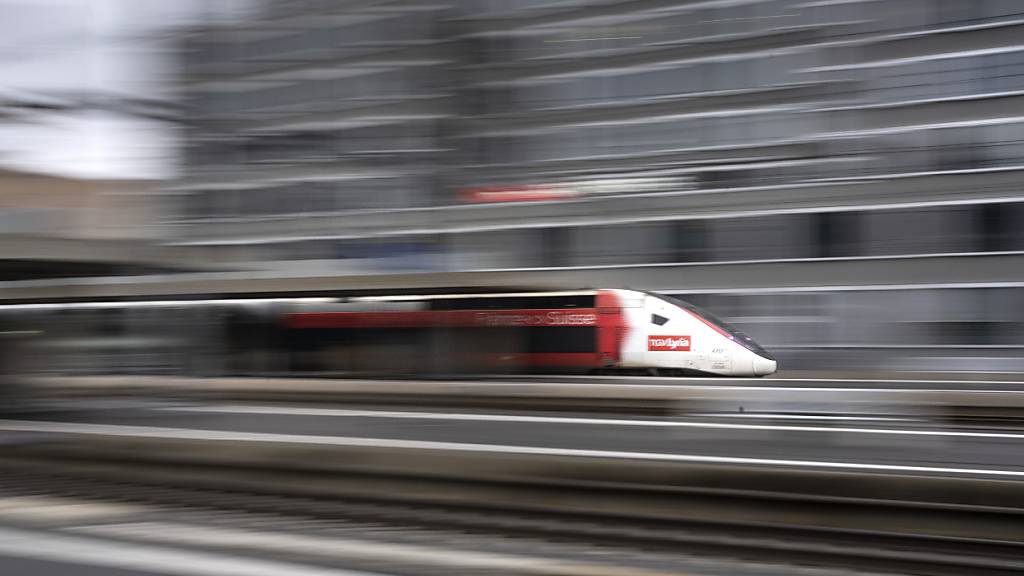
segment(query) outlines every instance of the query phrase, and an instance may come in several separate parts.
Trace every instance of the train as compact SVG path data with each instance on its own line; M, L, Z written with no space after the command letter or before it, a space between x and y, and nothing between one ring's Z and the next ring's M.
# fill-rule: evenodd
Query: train
M21 304L0 307L0 316L17 317L38 329L35 365L51 372L106 373L172 373L202 376L337 376L361 374L447 375L521 372L544 373L633 374L672 376L705 375L739 377L763 377L777 371L776 358L747 335L707 311L668 295L629 289L592 289L571 291L424 294L383 296L182 300Z

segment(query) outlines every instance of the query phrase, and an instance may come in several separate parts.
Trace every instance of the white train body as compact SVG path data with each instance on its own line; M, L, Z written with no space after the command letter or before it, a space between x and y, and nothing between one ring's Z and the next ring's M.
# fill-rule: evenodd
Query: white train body
M606 290L616 294L621 304L627 329L621 344L620 367L653 369L666 372L703 373L727 376L762 376L774 373L777 368L776 360L770 354L739 331L706 312L684 302L660 295L630 290Z

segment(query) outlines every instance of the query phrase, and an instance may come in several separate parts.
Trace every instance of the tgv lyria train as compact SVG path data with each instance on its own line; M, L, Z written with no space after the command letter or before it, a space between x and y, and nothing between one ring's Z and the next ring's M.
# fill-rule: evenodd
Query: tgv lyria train
M341 368L337 363L354 362L353 351L365 366L367 349L375 342L388 344L370 362L397 364L423 362L432 354L445 354L449 365L472 366L482 369L510 366L538 371L567 369L601 373L634 372L667 375L706 374L733 376L763 376L776 372L776 362L772 355L746 335L707 312L678 299L652 293L620 289L602 289L589 291L387 297L372 299L356 311L344 303L329 310L321 304L312 309L291 312L285 316L286 336L297 371ZM440 332L446 336L440 343L435 336L427 348L422 334ZM400 352L400 343L410 344L407 355Z
M316 297L25 304L0 306L0 320L16 319L39 334L35 354L46 370L71 372L172 373L207 375L249 375L342 376L348 374L425 374L535 372L633 373L671 375L702 374L730 376L762 376L776 372L776 359L746 335L704 311L682 301L656 294L622 288L564 292L525 292L490 294L433 294L369 297Z

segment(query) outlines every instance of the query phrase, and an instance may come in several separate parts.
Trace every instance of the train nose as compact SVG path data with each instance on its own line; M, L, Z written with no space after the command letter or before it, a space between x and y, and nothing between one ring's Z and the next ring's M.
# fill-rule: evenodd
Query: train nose
M767 359L760 356L755 356L753 360L753 373L758 376L768 375L776 372L777 366L777 361Z

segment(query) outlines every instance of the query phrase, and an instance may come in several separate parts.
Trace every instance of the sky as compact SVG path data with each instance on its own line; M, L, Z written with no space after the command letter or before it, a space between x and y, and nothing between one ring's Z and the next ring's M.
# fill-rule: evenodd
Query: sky
M174 98L176 82L171 27L235 11L244 0L0 0L0 100L34 94L81 92L147 97ZM97 111L52 114L33 114L18 121L0 120L0 166L79 177L125 179L173 178L177 168L175 129L161 122Z

